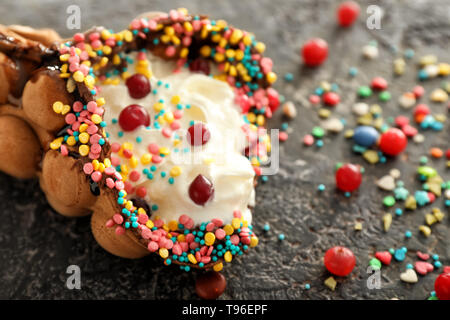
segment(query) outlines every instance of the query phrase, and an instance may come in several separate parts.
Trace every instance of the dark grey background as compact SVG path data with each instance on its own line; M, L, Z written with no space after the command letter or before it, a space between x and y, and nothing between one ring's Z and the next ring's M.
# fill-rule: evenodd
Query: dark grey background
M385 211L381 202L385 193L377 189L373 182L393 168L399 168L407 188L412 191L421 186L413 176L419 157L427 152L429 146L449 147L449 125L439 134L425 132L426 142L418 146L411 142L403 156L375 166L369 165L360 157L351 153L351 145L342 135L328 136L322 149L302 147L301 138L319 121L315 110L308 106L306 99L322 79L340 84L342 102L333 113L347 119L349 128L354 126L354 118L348 110L355 100L355 89L377 75L384 76L390 82L393 101L384 104L384 117L402 113L396 103L398 95L413 87L416 69L411 61L404 76L394 81L392 75L393 45L399 49L414 48L417 54L434 53L449 63L450 4L448 0L422 1L361 1L362 11L358 23L351 29L336 28L335 15L336 1L293 0L187 1L160 0L114 1L49 1L17 0L0 3L1 24L26 24L35 27L53 27L64 36L69 36L74 32L65 28L66 9L69 4L80 4L82 15L82 30L98 24L118 30L124 28L135 15L150 10L167 11L172 8L187 7L191 12L208 14L215 18L224 18L232 24L254 32L267 46L267 55L273 58L280 78L276 86L286 98L295 101L300 115L291 123L290 139L281 147L281 170L257 190L258 204L254 213L255 230L260 234L260 245L246 256L236 260L223 271L229 283L223 299L426 299L432 289L437 272L421 278L418 284L410 285L400 282L399 277L406 264L415 261L414 250L440 254L442 264L449 264L450 251L449 218L433 227L433 233L427 240L416 230L431 206L394 219L391 229L387 234L382 231L381 218ZM175 267L164 267L160 258L153 255L140 260L125 260L108 254L94 240L90 231L89 218L69 219L56 214L45 201L36 181L22 181L0 174L0 298L65 299L104 299L112 298L135 299L197 299L194 289L196 272L187 273ZM324 269L322 257L327 248L336 245L344 245L354 250L358 265L348 278L339 278L336 291L332 292L322 284L329 275ZM368 290L366 286L368 261L375 251L402 246L410 249L404 263L395 262L382 270L382 290ZM334 164L340 160L362 164L366 169L363 184L359 191L348 199L334 189ZM330 59L315 72L302 68L298 53L302 42L313 36L324 37L330 44ZM370 31L365 27L366 7L370 4L379 4L385 11L381 30ZM73 263L82 269L82 290L66 290L66 268ZM380 58L369 62L361 58L361 47L372 40L379 40ZM447 181L450 177L445 160L430 160ZM354 80L347 76L349 66L357 66L360 72ZM281 79L286 72L294 73L295 82L288 84ZM424 83L428 91L438 86L440 79ZM356 233L353 229L356 220L363 221L363 231ZM430 104L434 112L445 112L445 106ZM316 189L321 182L328 187L320 196ZM270 126L279 126L281 116L276 114ZM272 225L269 234L262 233L264 222ZM413 238L405 241L404 232L408 229L413 232ZM281 231L287 237L282 243L276 238ZM309 292L304 289L305 283L312 284ZM443 208L442 197L435 204Z

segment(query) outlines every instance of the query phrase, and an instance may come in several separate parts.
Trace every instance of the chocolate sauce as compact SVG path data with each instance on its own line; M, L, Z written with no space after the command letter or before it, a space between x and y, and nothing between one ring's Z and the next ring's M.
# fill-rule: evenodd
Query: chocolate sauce
M90 189L91 193L95 196L100 196L100 188L97 182L94 182L91 178L90 181Z
M144 199L140 198L133 198L132 201L135 207L140 208L144 208L147 213L147 214L150 218L151 213L151 209L147 202Z

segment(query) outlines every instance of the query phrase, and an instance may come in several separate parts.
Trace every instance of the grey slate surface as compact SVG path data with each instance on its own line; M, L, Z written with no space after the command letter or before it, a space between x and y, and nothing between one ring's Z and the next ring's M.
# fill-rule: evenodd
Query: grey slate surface
M418 250L439 254L444 265L450 263L450 225L448 215L443 222L433 227L433 233L427 240L416 230L430 206L395 219L388 234L382 231L381 218L385 211L381 203L384 193L376 188L374 181L393 168L400 168L407 189L414 190L420 186L413 176L419 156L425 154L430 146L449 147L449 123L440 134L425 132L426 142L420 145L410 144L405 155L373 167L351 151L351 145L342 135L326 137L323 149L302 147L301 138L319 121L316 112L304 101L323 79L340 84L342 102L333 113L347 119L349 127L354 127L354 118L350 112L358 85L368 84L373 76L384 76L390 83L394 99L384 105L384 117L393 116L401 112L396 102L398 95L415 85L415 67L409 67L402 78L393 81L391 64L394 57L391 46L414 49L417 56L432 52L449 63L450 18L450 2L445 0L428 1L376 1L385 11L381 30L370 31L365 26L365 8L375 1L360 1L363 10L358 22L353 28L344 30L336 27L335 12L337 1L289 0L193 1L145 0L113 2L104 0L92 1L49 1L18 0L1 2L0 15L2 24L26 24L35 27L53 27L65 37L73 33L65 28L65 10L69 4L79 4L82 12L82 30L98 24L120 30L137 14L151 10L167 11L172 8L187 7L192 13L204 13L216 18L224 18L232 24L254 32L267 46L267 55L273 58L276 70L281 79L286 72L294 73L295 81L289 84L280 79L277 88L298 106L299 116L289 125L294 129L289 139L281 148L281 171L257 188L258 203L254 215L255 228L260 237L260 245L246 256L236 260L223 271L229 284L222 299L426 299L433 288L436 271L412 286L398 280L406 265L415 261L414 252ZM36 181L22 181L0 174L0 284L0 298L5 299L198 299L194 291L195 273L187 273L175 267L163 267L160 257L152 256L138 260L126 260L108 254L95 241L90 233L89 218L69 219L56 214L45 201ZM332 292L322 284L329 275L323 266L322 257L327 248L341 244L352 249L357 257L357 266L349 278L339 278L336 291ZM382 290L369 290L366 286L368 262L376 250L385 250L403 246L409 249L406 260L382 269ZM334 166L339 160L362 164L366 169L363 184L359 191L348 199L334 189ZM330 43L330 58L322 67L314 71L302 68L298 53L302 42L314 36L322 37ZM65 287L66 269L71 264L79 265L82 272L82 289L70 291ZM380 59L369 61L361 59L360 48L372 40L378 40L380 49ZM447 181L450 175L443 161L430 160ZM349 79L347 73L350 66L357 66L360 72L355 79ZM355 232L353 228L355 220L363 221L363 231ZM429 90L438 86L439 79L423 84ZM278 113L269 125L276 127L282 122ZM328 189L320 195L316 190L319 183L324 183ZM431 105L434 112L445 112L443 105ZM262 230L264 223L269 223L272 229L266 235ZM414 237L405 241L404 232L409 229ZM282 243L276 238L280 232L287 236ZM442 198L435 203L444 210ZM306 283L312 284L309 292L303 288Z

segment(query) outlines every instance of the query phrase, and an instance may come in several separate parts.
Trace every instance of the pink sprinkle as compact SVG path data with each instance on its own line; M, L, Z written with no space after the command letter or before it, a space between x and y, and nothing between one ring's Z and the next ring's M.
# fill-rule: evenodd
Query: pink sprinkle
M148 220L149 218L147 214L139 214L138 218L138 222L142 224L145 224Z
M180 255L182 254L182 250L180 244L176 243L173 247L172 249L172 253L176 255Z
M320 96L316 95L310 95L309 100L311 104L318 104L320 101Z
M96 110L97 106L97 103L94 101L89 101L87 104L87 110L92 113Z
M305 135L303 139L303 143L307 146L311 146L314 142L314 137L312 135L308 134L306 135Z
M188 216L184 214L180 216L178 220L179 222L180 223L184 225L189 220L189 216Z
M114 173L114 177L118 180L122 180L122 175L118 172L117 171Z
M151 143L150 145L149 143L148 150L149 152L156 155L159 155L159 146L157 144L153 143Z
M189 251L188 250L189 246L187 242L181 242L180 245L181 247L183 252Z
M88 129L87 127L87 132L91 135L96 134L98 131L98 127L95 125L89 125Z
M134 19L131 23L130 25L132 29L139 29L141 25L140 21L136 19Z
M68 149L66 145L61 145L60 150L61 150L61 154L64 156L67 156L69 153Z
M208 246L204 245L200 250L201 251L199 251L201 255L205 255L208 249Z
M241 214L240 210L234 210L233 215L235 218L241 218L242 216L242 212Z
M213 231L216 226L215 227L214 223L210 222L211 223L208 223L206 227L206 231L210 232Z
M226 234L226 232L222 229L220 228L215 231L215 235L218 240L221 240L225 238Z
M142 228L141 233L141 234L144 239L149 239L151 235L151 230L145 227L146 228Z
M195 242L191 242L189 245L189 248L193 250L199 247L199 243Z
M83 42L85 38L83 33L76 33L73 37L74 41L77 42Z
M154 226L158 228L160 228L164 225L164 221L162 219L158 219L154 221Z
M73 111L76 112L81 112L83 109L83 105L80 101L76 101L75 103L74 101L73 107Z
M94 182L98 182L100 181L102 177L102 173L100 171L96 171L92 173L91 176L91 177Z
M111 146L111 151L115 153L116 153L120 150L121 146L119 143L112 143Z
M99 40L95 40L91 42L91 45L93 49L96 49L101 47L102 46L102 42Z
M80 55L80 59L84 61L89 59L89 55L87 51L82 51ZM84 49L85 44L84 46L84 44L85 43L81 44Z
M194 222L191 218L184 226L186 227L184 228L191 229L194 227Z
M138 171L134 170L130 173L129 178L130 180L134 182L138 181L140 178L140 173Z
M93 144L98 144L98 143L101 138L102 137L98 134L93 134L90 138L90 143Z
M177 119L181 119L183 115L183 111L182 110L178 110L177 108L177 110L173 112L174 118Z
M150 239L156 242L159 242L161 236L155 232L154 232L150 235Z
M84 173L88 175L92 174L93 170L93 166L92 163L86 163L83 167L83 169Z
M121 226L117 226L115 230L115 233L118 235L123 235L125 232L125 228L124 228Z
M170 57L174 56L176 52L176 48L173 46L168 46L165 51L166 55L169 57Z
M156 164L161 163L162 161L162 157L158 155L153 155L152 158L152 162Z
M168 128L166 127L162 129L162 132L163 136L167 137L165 138L170 138L172 135L172 131Z
M241 237L241 242L244 244L249 245L251 241L250 237L243 237L242 239Z
M150 241L148 245L148 249L150 252L154 252L158 250L159 247L157 242L153 241Z
M70 63L69 67L69 71L73 73L78 70L80 65L78 64L80 63L72 62L74 63Z
M100 154L98 153L94 153L90 152L89 155L89 159L94 160L98 159L100 156Z
M89 67L83 64L81 65L80 66L79 71L80 71L85 75L83 76L87 76L89 72Z
M115 183L113 179L109 178L106 179L106 184L108 188L113 189L115 187Z
M215 226L219 228L222 226L223 226L223 220L221 219L215 218L211 220L212 224L213 222Z
M211 255L213 250L214 250L214 247L212 246L210 246L206 254L208 256L210 256Z
M209 256L204 256L201 258L201 262L205 264L207 264L211 261L211 257Z
M231 236L230 239L231 243L235 245L238 245L240 241L239 240L239 236L235 234Z
M93 144L91 147L91 152L95 154L97 154L101 152L101 146L98 144Z
M189 47L192 41L192 38L190 37L185 36L187 37L183 37L182 42L184 46Z
M111 156L111 163L113 166L117 166L120 165L120 159L116 157Z
M192 233L190 233L186 235L185 238L185 239L187 243L192 243L190 242L194 241L195 237Z
M109 175L113 175L115 172L115 168L111 166L104 169L105 174Z
M119 190L119 191L124 189L124 182L122 181L116 181L115 186L116 184L116 189Z
M287 132L281 131L283 132L279 132L279 140L282 141L286 141L288 139L288 135Z
M197 251L195 254L195 257L197 261L201 261L202 255L200 252L201 251Z
M115 224L113 220L111 219L109 219L105 224L106 227L109 228L113 227Z
M170 124L170 128L175 131L176 130L178 130L181 126L179 122L178 121L174 121Z
M75 122L72 126L72 130L74 131L78 131L79 128L81 124L78 120L77 122Z
M119 225L123 223L123 218L121 214L115 214L114 213L113 220L116 224L120 224Z
M269 58L265 57L260 60L260 65L264 74L265 74L269 73L272 69L273 65L273 61Z

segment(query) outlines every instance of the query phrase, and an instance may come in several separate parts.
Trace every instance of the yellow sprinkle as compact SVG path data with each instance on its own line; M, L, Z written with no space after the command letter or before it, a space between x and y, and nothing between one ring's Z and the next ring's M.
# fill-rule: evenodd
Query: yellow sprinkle
M50 148L54 150L56 150L60 148L62 143L64 139L65 138L61 137L54 140L54 141L50 143Z
M424 236L428 237L431 233L431 229L428 226L422 225L419 228L419 229L424 235Z
M61 78L69 78L71 74L69 73L60 73L59 76Z
M178 222L175 220L171 220L170 222L169 220L168 227L170 231L176 231L178 228Z
M93 114L91 118L92 122L96 123L94 124L98 124L103 121L102 120L101 116L97 114Z
M83 82L84 80L84 75L81 71L77 71L73 73L73 77L75 81L79 82Z
M146 213L145 209L141 208L140 209L139 207L138 212L139 215L146 214Z
M81 132L85 132L87 130L88 126L86 123L84 123L80 125L79 130Z
M164 118L170 125L174 120L174 116L172 112L170 111L169 111L164 114Z
M260 114L256 117L256 122L258 125L259 126L263 126L265 122L265 118L264 115Z
M217 272L220 272L223 268L223 264L224 263L220 262L218 263L213 266L213 270Z
M225 55L221 53L217 52L214 56L214 60L217 62L219 62L219 63L224 61L225 59Z
M183 24L185 30L188 32L192 31L193 29L193 27L191 23L187 21Z
M161 111L164 107L164 105L162 103L158 102L154 104L153 107L156 112L157 112Z
M275 73L274 72L271 72L267 73L266 77L267 81L271 84L274 83L277 79L277 77Z
M211 157L208 157L203 159L203 163L206 165L210 165L215 162L215 159Z
M170 173L170 174L172 177L176 177L180 175L182 171L181 167L177 166L175 166L171 168Z
M84 144L87 144L89 142L90 136L88 133L84 132L82 132L79 136L79 141Z
M120 56L117 54L116 53L113 57L113 64L115 65L119 65L121 61Z
M233 257L232 256L231 252L229 251L227 251L224 255L224 260L227 262L231 262Z
M160 248L159 251L159 255L163 258L167 258L169 255L169 253L167 249L165 248Z
M104 163L105 167L111 167L112 163L111 165L111 160L107 158L104 160Z
M98 160L94 160L93 159L92 164L94 168L94 170L98 170L98 169L100 162Z
M259 241L259 240L256 236L252 236L251 239L250 243L250 247L254 247L258 245Z
M256 115L253 113L248 113L247 116L247 120L248 118L249 122L254 123L256 120Z
M239 218L233 218L231 223L233 228L235 229L239 229L241 225L240 224L241 222Z
M171 103L175 105L179 104L181 99L180 98L178 95L174 95L171 99Z
M103 106L105 104L105 100L102 96L102 98L98 98L96 101L97 105L99 106Z
M132 201L127 201L127 202L125 206L126 209L131 211L133 207L133 205Z
M81 156L87 156L89 153L90 149L88 145L81 145L79 148L79 152Z
M211 54L211 49L210 47L205 45L206 46L201 47L200 51L201 55L205 57L209 57Z
M260 53L263 53L264 52L266 48L265 44L261 42L257 42L257 44L255 46L256 50Z
M152 157L149 153L145 153L141 158L141 163L144 165L146 165L150 163L152 159Z
M170 154L170 149L166 147L162 147L159 149L159 153L167 156L168 155Z
M64 55L60 55L60 61L68 61L68 60L70 56L69 54L62 54Z
M243 32L241 30L237 29L235 29L232 33L229 39L230 43L232 44L236 44L240 41L243 36Z
M121 174L122 173L126 175L129 173L129 169L127 165L124 164L120 166L121 170Z
M133 39L133 35L131 31L127 30L125 30L124 33L124 40L127 42L131 42Z
M62 115L66 115L69 111L70 113L71 108L70 105L64 105L61 113Z
M234 231L234 228L229 224L228 224L223 227L223 228L226 233L226 235L232 235Z
M130 167L132 168L136 168L139 163L138 159L134 156L132 156L129 161Z
M149 219L148 221L147 219L146 226L150 229L152 229L154 226L153 221Z
M74 146L76 144L76 140L74 136L69 136L67 140L67 144L70 146Z
M105 67L107 64L109 60L107 57L102 57L100 61L100 65L101 67Z
M216 43L220 42L222 38L223 37L219 34L214 34L213 36L212 34L211 40Z
M56 101L53 105L53 111L56 113L60 114L62 111L63 107L63 103L60 101Z
M185 239L185 235L183 234L179 234L177 237L177 241L179 242L183 242L187 241Z
M188 254L188 258L191 263L193 264L197 264L197 261L194 255L192 254Z
M105 165L103 163L99 163L98 168L97 170L103 173L105 169Z
M243 39L243 41L244 45L248 46L251 45L252 41L251 36L249 35L245 35Z
M67 64L63 64L60 69L60 70L62 73L66 73L68 69L68 64L66 63Z
M214 234L215 233L209 232L207 232L204 237L205 243L208 246L210 246L214 244L216 238Z
M189 49L185 47L181 49L180 52L180 58L185 58L187 57L189 53Z

